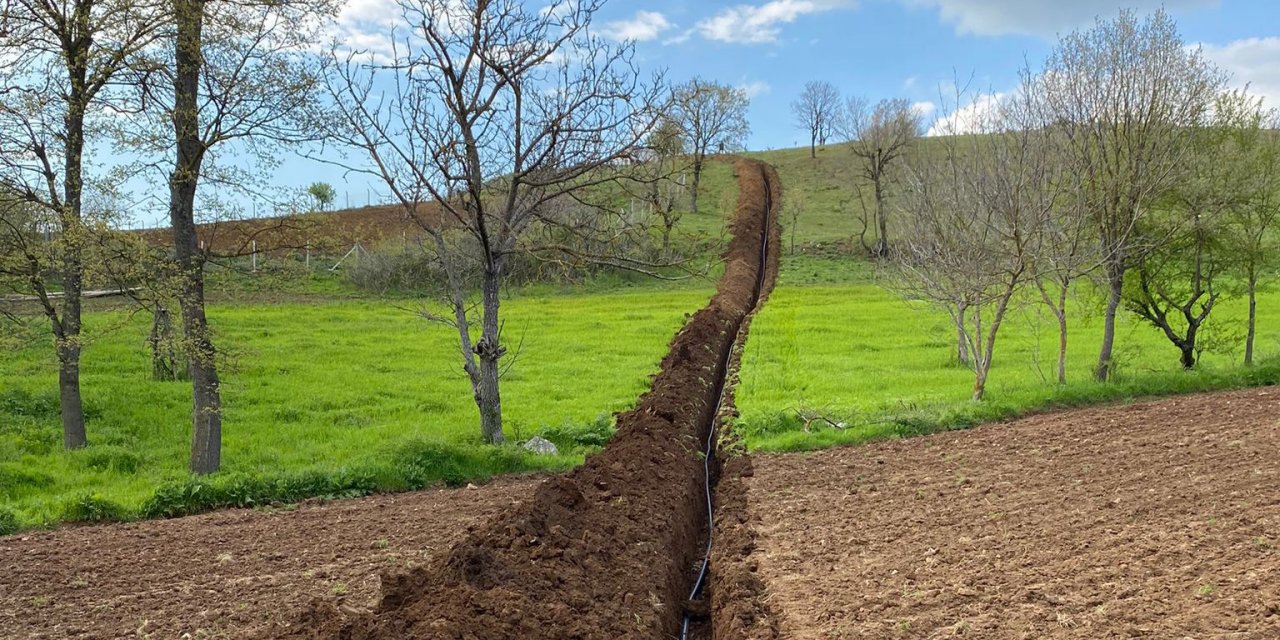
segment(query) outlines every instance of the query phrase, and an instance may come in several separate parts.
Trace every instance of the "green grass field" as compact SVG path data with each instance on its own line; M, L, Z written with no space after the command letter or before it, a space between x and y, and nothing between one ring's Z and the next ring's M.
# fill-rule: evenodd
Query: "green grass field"
M145 342L150 317L128 318L121 313L91 313L83 377L91 446L79 452L62 452L52 355L43 344L27 348L0 366L0 505L14 511L24 526L39 526L65 520L129 518L136 514L162 485L169 494L219 490L232 494L220 502L252 502L256 496L342 493L411 488L437 481L463 481L497 472L570 467L608 435L608 415L629 407L643 390L685 314L706 304L708 289L695 287L655 292L652 284L637 291L570 295L519 295L505 304L507 340L521 351L503 386L507 434L516 441L545 433L568 451L552 459L523 455L513 448L492 452L481 446L469 386L461 371L453 328L419 320L411 309L385 302L343 301L213 307L210 313L219 344L230 353L225 369L224 472L214 487L184 486L190 424L189 383L151 381ZM197 511L205 497L188 495L169 496L179 504L152 504L149 514L182 512L184 499ZM262 482L285 483L285 488L260 486ZM238 501L235 491L252 494Z
M1178 353L1157 330L1123 313L1117 339L1118 381L1107 385L1089 381L1101 334L1100 305L1083 299L1075 309L1068 358L1069 384L1063 388L1054 382L1057 341L1056 320L1033 305L1014 313L1001 330L985 401L971 403L973 372L954 363L955 331L945 313L905 301L876 284L873 271L866 262L825 260L801 256L786 260L778 288L754 321L745 351L738 400L741 426L752 449L797 450L958 427L1056 406L1071 406L1152 395L1280 381L1280 294L1269 293L1260 300L1258 345L1263 361L1249 370L1238 365L1240 352L1207 353L1197 372L1183 372L1178 365ZM1224 303L1214 314L1219 327L1242 326L1245 308L1239 300ZM824 415L848 426L843 431L815 422L808 434L803 429L800 411Z

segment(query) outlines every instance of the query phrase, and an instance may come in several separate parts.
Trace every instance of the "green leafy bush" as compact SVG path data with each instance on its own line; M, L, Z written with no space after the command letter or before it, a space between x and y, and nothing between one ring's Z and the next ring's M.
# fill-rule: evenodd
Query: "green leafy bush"
M135 452L123 447L110 445L100 446L95 445L88 448L81 454L84 464L89 468L101 471L111 471L124 474L134 474L142 467L142 456Z
M539 435L555 444L562 451L584 450L589 451L597 450L604 447L614 435L613 417L607 413L601 413L592 421L586 424L577 424L570 422L566 422L559 426L549 427L543 427Z
M143 518L167 518L194 514L221 508L251 508L275 504L290 504L313 498L334 499L367 495L380 490L373 472L355 471L343 469L332 473L314 470L268 477L243 474L228 474L205 478L193 478L160 486L143 504L140 513Z
M22 416L36 418L57 418L60 414L59 402L57 394L52 392L33 394L23 388L16 388L0 393L0 413L5 413L16 416Z
M106 522L123 522L131 519L129 511L120 505L96 494L84 494L70 500L63 505L62 520L69 522L93 523Z
M0 507L0 536L9 535L17 532L20 528L19 520L14 512L4 507Z
M10 463L2 463L0 467L0 495L12 496L26 490L44 488L54 485L54 478L50 475Z

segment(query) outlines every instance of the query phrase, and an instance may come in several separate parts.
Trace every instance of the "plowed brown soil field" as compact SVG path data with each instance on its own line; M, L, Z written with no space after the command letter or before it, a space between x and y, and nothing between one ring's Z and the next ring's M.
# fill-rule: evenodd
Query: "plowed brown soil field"
M418 566L447 551L474 526L516 506L531 495L542 478L512 476L474 489L438 490L302 506L289 512L231 511L172 520L75 528L0 538L0 640L36 639L227 640L248 637L275 620L291 616L314 597L356 608L372 606L380 594L379 574Z
M1273 640L1280 637L1280 389L1262 389L1052 414L935 436L813 453L755 457L741 482L754 541L726 535L718 541L721 556L741 552L764 588L712 591L729 614L755 623L728 624L717 638L770 637L777 630L787 639L880 638L1113 638ZM353 613L375 607L384 594L378 576L440 561L455 544L531 499L550 478L505 478L475 489L442 490L301 506L289 512L232 511L167 521L75 528L0 538L0 639L208 639L255 637L272 624L289 623L314 598ZM758 595L759 607L744 601Z
M1270 388L1044 415L952 433L802 455L767 456L754 459L754 476L745 479L757 546L752 556L765 583L767 604L785 639L879 638L1086 639L1116 638L1273 640L1280 637L1280 389Z

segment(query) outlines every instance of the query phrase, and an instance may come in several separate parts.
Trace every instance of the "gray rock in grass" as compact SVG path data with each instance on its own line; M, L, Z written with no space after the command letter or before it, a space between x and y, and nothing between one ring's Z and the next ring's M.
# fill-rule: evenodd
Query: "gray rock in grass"
M524 443L523 448L534 453L542 455L554 455L558 454L558 449L555 444L546 439L539 436L535 436Z

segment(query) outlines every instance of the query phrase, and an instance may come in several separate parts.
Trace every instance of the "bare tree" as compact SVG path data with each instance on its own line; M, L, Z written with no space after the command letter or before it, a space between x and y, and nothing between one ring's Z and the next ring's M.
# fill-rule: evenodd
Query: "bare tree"
M1037 250L1034 260L1033 280L1042 301L1054 316L1058 331L1056 378L1059 384L1067 384L1066 366L1069 334L1068 310L1073 287L1079 279L1087 276L1097 269L1101 263L1091 226L1087 223L1087 218L1071 208L1077 200L1069 196L1060 197L1060 206L1055 208L1044 218L1042 227L1037 230L1041 236L1036 244ZM1058 174L1061 181L1060 193L1070 193L1080 188L1075 176Z
M810 134L811 158L816 158L816 147L827 143L828 138L840 128L841 102L839 91L827 81L809 81L800 95L791 105L796 126Z
M658 257L665 258L671 254L671 242L676 226L683 216L683 210L679 205L686 191L686 176L689 168L685 135L679 123L670 117L662 117L654 131L647 136L646 145L626 179L619 182L628 195L643 202L651 215L656 216L660 222L661 244Z
M1099 381L1110 378L1117 312L1123 298L1126 274L1145 251L1133 231L1157 198L1161 197L1178 181L1193 149L1191 141L1195 129L1205 124L1215 98L1225 85L1225 75L1184 43L1170 17L1162 10L1141 21L1129 10L1110 20L1100 20L1093 29L1068 35L1057 44L1035 82L1044 126L1053 126L1063 137L1062 153L1072 173L1081 179L1081 211L1089 218L1098 235L1108 293L1103 336L1095 376Z
M922 122L920 115L905 98L882 100L872 107L865 98L853 97L848 100L841 121L841 128L849 141L850 150L858 162L861 176L870 181L874 190L875 217L878 236L872 252L876 257L886 257L888 253L887 187L892 170L920 133Z
M59 368L59 390L64 447L74 450L87 444L80 386L80 363L82 347L82 293L85 281L85 248L94 229L86 223L83 207L85 188L97 179L106 179L85 162L96 123L116 110L135 74L136 56L156 40L160 22L156 3L145 0L9 0L0 5L0 190L39 210L30 213L47 222L48 243L27 243L24 228L5 226L0 232L9 236L9 245L23 252L24 284L37 301L52 329Z
M783 211L788 221L787 230L789 237L789 243L788 252L794 255L796 251L796 239L800 219L808 207L808 199L803 191L797 190L787 194L783 207Z
M1043 140L1045 132L1026 126L1022 101L1015 98L977 127L965 132L955 131L944 142L941 156L916 158L907 178L904 218L906 223L901 243L892 248L890 266L896 274L890 284L909 299L922 301L947 311L955 323L963 349L975 373L973 400L983 399L999 332L1019 292L1031 282L1040 236L1036 231L1052 213L1057 197L1059 164L1053 161Z
M691 212L697 213L700 182L708 154L732 152L744 148L746 138L751 134L746 114L750 101L744 90L695 77L688 82L674 88L672 95L672 113L675 120L682 128L691 158L692 180L690 187Z
M506 348L501 339L500 292L510 257L522 251L575 251L542 233L549 227L560 229L572 218L571 233L616 229L556 204L593 186L618 179L620 160L631 157L657 123L664 100L660 81L645 85L633 64L631 44L612 45L590 35L589 26L604 0L558 0L539 10L513 0L398 0L407 29L389 64L379 64L358 53L338 54L327 82L335 107L332 138L363 153L372 164L349 167L380 178L406 214L426 232L447 280L448 313L433 316L452 325L458 334L462 363L471 385L485 441L504 442L499 380ZM479 318L472 316L474 283L479 288Z

